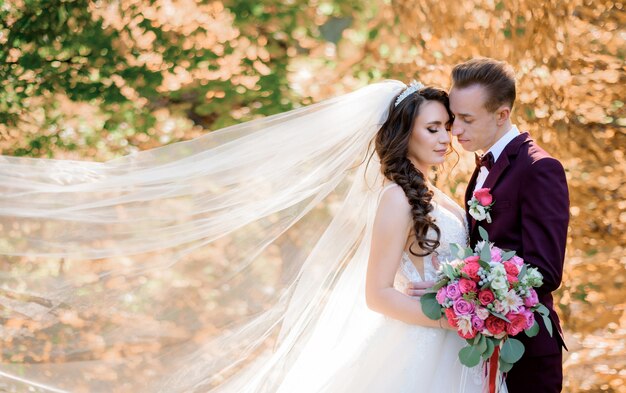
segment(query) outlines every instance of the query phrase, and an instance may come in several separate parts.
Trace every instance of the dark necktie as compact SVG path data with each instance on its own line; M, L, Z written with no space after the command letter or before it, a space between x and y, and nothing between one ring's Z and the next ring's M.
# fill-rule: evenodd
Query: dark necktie
M492 153L488 152L487 154L480 156L476 154L475 155L475 162L477 167L479 168L483 166L487 168L487 170L491 170L494 164L494 157Z

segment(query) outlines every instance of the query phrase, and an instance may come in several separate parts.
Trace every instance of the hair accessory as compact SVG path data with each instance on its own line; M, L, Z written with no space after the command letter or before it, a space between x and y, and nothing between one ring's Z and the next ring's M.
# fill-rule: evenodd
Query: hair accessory
M395 107L397 107L400 102L408 96L421 89L425 87L424 86L423 84L414 80L409 84L409 85L399 96L396 100L394 106Z

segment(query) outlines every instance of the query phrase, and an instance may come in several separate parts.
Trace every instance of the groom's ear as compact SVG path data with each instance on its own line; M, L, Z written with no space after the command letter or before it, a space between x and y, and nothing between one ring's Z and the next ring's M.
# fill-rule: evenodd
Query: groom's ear
M501 105L495 112L497 124L500 126L506 123L507 120L509 120L511 113L511 109L510 107L506 105Z

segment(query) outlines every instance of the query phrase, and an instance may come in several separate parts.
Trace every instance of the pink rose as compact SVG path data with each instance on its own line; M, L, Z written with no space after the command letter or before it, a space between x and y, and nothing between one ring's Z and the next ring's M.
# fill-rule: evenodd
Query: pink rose
M486 206L491 204L493 199L489 188L482 188L477 190L473 193L473 194L479 202L481 205Z
M513 263L509 261L507 261L503 263L503 265L507 275L512 275L516 276L519 274L519 270L517 266Z
M527 323L527 319L525 315L518 313L509 313L505 316L511 321L506 328L508 335L514 336L518 334L526 328Z
M483 289L485 290L481 290L478 294L478 298L481 304L484 306L493 302L495 298L495 297L492 291L488 289Z
M480 258L478 255L473 255L464 259L465 262L468 263L478 263L478 262Z
M471 263L466 263L462 270L463 273L467 274L468 277L475 281L479 280L478 272L480 268L480 265L476 262L469 262Z
M539 303L538 296L537 292L533 289L531 289L533 288L529 289L529 293L524 299L524 305L527 307L533 307Z
M465 299L459 298L453 304L454 312L458 315L468 315L473 313L475 309L475 308L474 304L467 301Z
M462 293L465 294L476 291L477 286L476 282L473 281L468 279L462 278L459 281L459 287Z
M506 326L506 322L503 320L499 318L492 315L490 315L485 321L485 325L488 330L494 335L499 334L505 331Z
M479 332L482 331L485 325L484 320L477 316L478 315L473 315L471 319L473 329L474 329Z
M456 283L449 284L446 288L447 297L452 298L450 299L455 300L461 297L461 291L460 291L458 282L454 282Z
M493 304L494 308L494 310L498 313L502 313L504 310L504 305L498 300L494 300Z
M507 280L510 284L514 284L518 282L519 281L516 275L511 275L507 274Z
M490 314L488 310L489 309L487 309L483 307L477 306L475 310L475 313L480 319L485 320L487 319Z
M443 287L439 289L436 295L436 299L439 304L443 304L445 302L446 298L446 291L445 287Z
M457 327L457 319L456 315L452 309L450 308L446 308L444 311L449 324L454 327Z
M492 247L491 250L491 260L495 262L501 262L502 260L502 251L500 248L496 247Z
M520 268L520 270L523 265L524 263L524 260L518 256L516 255L512 257L510 261Z
M533 326L535 322L534 312L533 314L533 312L529 310L526 310L522 313L526 319L526 324L525 329L527 329Z

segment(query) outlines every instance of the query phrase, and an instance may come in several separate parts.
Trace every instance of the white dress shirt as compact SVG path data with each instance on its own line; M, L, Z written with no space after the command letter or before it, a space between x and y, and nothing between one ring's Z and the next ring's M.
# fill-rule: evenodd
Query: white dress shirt
M520 134L520 133L516 125L512 125L511 129L506 133L486 152L484 154L491 152L494 158L494 165L498 159L501 154L507 145L516 137ZM490 171L484 166L482 166L479 173L477 177L476 184L474 191L481 189Z

